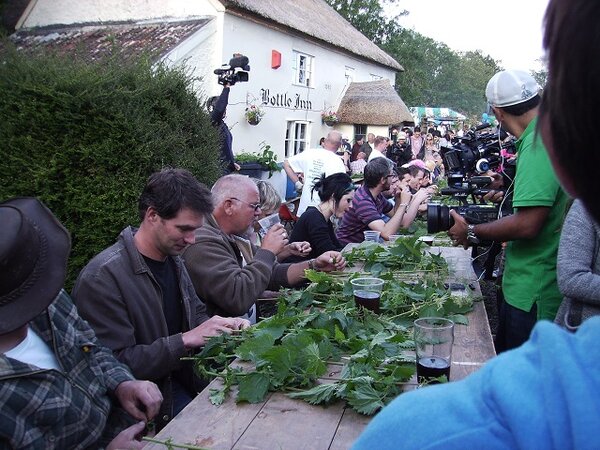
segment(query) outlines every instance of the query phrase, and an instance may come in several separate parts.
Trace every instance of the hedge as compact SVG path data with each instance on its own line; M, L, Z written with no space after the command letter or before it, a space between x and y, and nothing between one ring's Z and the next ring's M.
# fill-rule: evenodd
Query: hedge
M116 55L97 62L90 62L71 56L25 54L5 45L0 57L0 201L17 196L35 196L44 202L70 231L72 238L72 248L66 285L69 290L80 270L94 255L115 241L121 229L128 225L138 225L137 200L147 177L153 172L166 166L186 168L209 187L220 175L218 136L202 106L204 102L192 89L193 80L185 68L169 68L162 65L153 65L149 58L143 56L127 61Z

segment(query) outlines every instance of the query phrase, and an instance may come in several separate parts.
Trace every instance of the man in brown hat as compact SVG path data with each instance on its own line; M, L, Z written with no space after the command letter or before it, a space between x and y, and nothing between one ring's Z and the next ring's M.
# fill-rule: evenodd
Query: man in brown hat
M141 442L135 439L144 429L145 423L157 414L162 398L156 384L146 381L136 381L128 370L113 357L111 352L100 345L91 328L79 316L69 296L62 290L70 246L69 234L47 208L34 198L18 198L0 204L0 221L2 228L0 235L0 381L0 448L98 448L108 444L108 448L141 448ZM133 421L125 411L141 422L128 427ZM116 399L125 412L114 404L111 396Z

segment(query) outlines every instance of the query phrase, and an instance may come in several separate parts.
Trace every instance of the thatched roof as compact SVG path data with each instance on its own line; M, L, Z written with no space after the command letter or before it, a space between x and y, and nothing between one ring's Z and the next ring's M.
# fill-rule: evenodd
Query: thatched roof
M354 54L398 71L404 70L398 62L363 35L323 0L220 0L226 7L228 12L235 13L237 9L239 14L243 16L245 12L249 12L307 35Z
M157 59L171 50L205 26L212 19L208 17L185 21L153 23L116 23L68 27L60 26L50 26L18 31L9 37L19 50L34 52L53 51L60 54L67 54L76 55L86 60L93 61L112 54L117 51L124 60L142 54L146 54L153 59Z
M414 120L409 110L398 94L388 80L375 80L377 81L359 82L354 82L350 84L345 94L340 103L337 113L341 122L346 123L374 125L396 125L405 122L413 122Z

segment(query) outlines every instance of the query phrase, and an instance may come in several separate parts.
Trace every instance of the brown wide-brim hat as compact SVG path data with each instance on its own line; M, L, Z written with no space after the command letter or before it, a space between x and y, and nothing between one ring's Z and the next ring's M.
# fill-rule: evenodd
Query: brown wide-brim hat
M0 204L0 222L2 229L0 236L0 334L11 332L26 324L47 308L57 296L64 284L67 262L70 249L70 237L67 231L46 206L35 198L15 198Z

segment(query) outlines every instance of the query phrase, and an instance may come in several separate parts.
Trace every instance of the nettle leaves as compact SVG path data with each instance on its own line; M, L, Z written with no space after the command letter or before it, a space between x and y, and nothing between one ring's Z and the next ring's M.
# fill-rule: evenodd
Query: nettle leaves
M307 277L311 284L303 290L282 291L275 315L240 333L211 338L195 359L198 373L205 377L220 377L223 387L210 389L210 401L216 405L223 403L236 385L236 401L254 403L265 401L270 392L281 391L293 398L301 399L315 405L344 401L360 414L372 415L405 390L415 372L414 349L411 326L413 319L424 316L448 316L458 324L467 324L464 314L472 309L472 299L468 297L453 297L443 282L447 274L447 266L442 257L422 253L417 240L405 239L402 244L385 248L376 245L357 248L352 261L365 263L365 271L372 275L366 267L367 262L385 281L380 314L358 310L355 305L349 279L366 273L330 274L307 270ZM398 278L399 267L409 270L406 261L410 261L412 275L403 280Z

